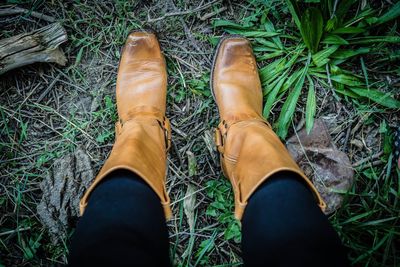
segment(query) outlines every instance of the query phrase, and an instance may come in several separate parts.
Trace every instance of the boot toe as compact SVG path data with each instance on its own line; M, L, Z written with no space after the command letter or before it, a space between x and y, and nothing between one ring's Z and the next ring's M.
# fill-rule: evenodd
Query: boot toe
M226 67L244 60L245 59L248 63L248 57L252 58L253 52L252 54L252 49L249 41L242 37L233 37L223 40L219 47L218 57L221 65Z
M251 44L246 38L238 36L229 36L220 42L213 66L211 84L213 95L217 103L221 117L225 119L232 118L240 119L241 118L260 117L262 110L262 95L261 86L256 61L253 54Z
M128 61L133 60L137 61L148 60L161 59L163 58L160 47L159 43L155 34L150 32L133 32L129 34L129 35L124 46L121 61Z

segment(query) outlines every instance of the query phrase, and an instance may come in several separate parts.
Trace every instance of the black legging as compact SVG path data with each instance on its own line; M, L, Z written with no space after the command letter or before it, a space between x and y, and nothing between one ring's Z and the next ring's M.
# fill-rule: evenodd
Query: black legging
M69 260L70 266L92 266L96 265L125 266L170 266L168 234L163 212L159 199L150 187L132 173L125 171L119 171L112 174L93 191L84 215L80 220L73 236ZM279 173L260 186L250 199L242 220L242 242L243 258L245 266L308 266L348 266L345 250L336 233L325 216L318 207L309 189L291 173Z

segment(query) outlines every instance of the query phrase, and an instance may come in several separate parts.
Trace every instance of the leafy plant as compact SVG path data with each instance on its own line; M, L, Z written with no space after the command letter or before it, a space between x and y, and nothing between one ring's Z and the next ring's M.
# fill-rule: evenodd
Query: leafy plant
M207 182L207 196L211 198L213 201L208 207L206 212L207 216L216 217L223 227L224 231L224 236L225 240L229 240L233 239L236 243L240 243L241 237L241 230L238 221L234 217L232 213L233 209L233 196L231 193L231 186L228 180L224 178L217 180L211 180Z
M381 82L370 82L365 66L360 67L363 71L362 75L354 70L360 69L358 62L363 62L362 57L366 55L379 57L380 64L400 58L398 53L392 51L387 44L400 43L400 37L396 32L397 23L382 35L375 35L383 31L381 25L397 18L400 14L400 1L381 14L367 3L365 6L357 5L358 1L352 0L333 1L327 0L300 1L286 0L286 6L294 22L284 25L279 24L275 25L271 22L268 6L262 6L249 18L243 20L244 24L238 24L225 20L214 20L214 26L223 28L227 32L231 34L239 34L249 38L253 41L253 47L258 61L270 61L259 71L266 102L264 107L263 116L268 119L275 104L280 101L285 100L275 125L278 134L281 138L285 138L296 108L297 103L303 91L308 88L306 107L306 127L309 132L312 128L316 110L316 85L333 90L334 96L338 98L337 94L356 102L365 101L373 102L382 107L393 109L400 108L400 101L396 100L389 89ZM271 9L271 13L276 16L276 10ZM282 17L277 19L282 22Z

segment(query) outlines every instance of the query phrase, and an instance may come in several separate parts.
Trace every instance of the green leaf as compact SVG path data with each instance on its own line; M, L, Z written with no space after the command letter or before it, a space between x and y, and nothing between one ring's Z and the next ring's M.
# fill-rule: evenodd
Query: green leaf
M309 87L307 99L306 108L306 130L308 134L309 134L313 127L315 114L316 114L316 98L314 86L314 83L311 77L309 76L307 76L307 77L309 81Z
M342 24L346 27L350 26L359 22L363 22L361 21L366 20L369 18L376 12L375 9L370 8L366 8L359 12L355 13L355 15L354 16L350 16L350 20L347 21ZM356 0L357 3L360 0Z
M214 20L213 23L213 27L217 27L232 28L246 30L250 28L248 27L246 27L236 23L226 20Z
M241 233L238 221L232 221L228 226L225 231L224 234L225 240L229 240L236 237L239 237Z
M339 47L340 46L334 45L320 51L312 56L313 61L316 66L319 67L320 67L326 64L329 60L329 56L333 54Z
M381 92L377 90L362 88L353 88L352 86L351 91L361 96L369 99L381 105L386 107L395 109L400 108L400 101L397 100L390 96L390 94L388 93Z
M322 35L323 29L323 20L322 15L320 10L316 8L310 7L305 12L301 18L301 26L300 31L304 42L309 50L314 54L318 50L318 46Z
M339 87L335 88L335 92L336 92L345 96L347 96L355 99L359 99L360 97L359 95L350 90L343 88L337 88Z
M343 28L339 28L333 31L332 33L337 34L354 34L361 33L365 32L365 29L357 27L341 27Z
M257 61L261 61L274 58L279 56L285 53L283 52L285 51L277 51L270 53L266 53L259 57L257 57Z
M276 32L275 28L272 22L268 20L266 20L264 26L265 30L269 32ZM274 42L279 49L283 49L284 47L279 37L280 36L277 36L272 38Z
M378 25L394 19L400 16L400 1L397 2L397 3L393 5L391 9L383 15L378 18L375 22L376 25Z
M300 20L298 16L298 9L297 5L296 0L286 0L287 5L290 12L293 18L295 23L299 30L301 29L301 24Z
M231 34L239 34L246 37L256 38L263 37L271 37L279 35L281 33L273 32L262 31L252 30L243 30L231 29L227 29L226 31Z
M83 52L84 47L81 47L80 50L79 50L77 55L76 58L74 65L75 67L78 66L81 60Z
M278 119L278 126L277 135L281 137L283 139L286 137L290 122L293 116L298 99L301 93L302 88L305 80L305 76L307 72L309 63L308 62L303 71L302 72L295 85L293 89L288 96L283 106Z
M321 42L321 43L330 44L341 45L345 45L350 44L345 39L337 35L333 34L328 34Z
M365 83L368 89L369 89L369 85L368 72L363 59L361 56L360 60L361 66L363 72Z
M260 69L259 71L261 82L263 83L272 77L277 73L279 73L283 65L284 66L285 65L287 60L283 57L284 58L277 59L273 62Z
M350 86L363 86L363 83L358 80L355 76L344 74L337 74L339 75L334 75L330 77L331 79L332 80L341 84L347 85Z
M301 75L302 75L303 71L304 70L299 69L291 74L284 84L281 91L285 91L292 87L292 86Z
M264 47L271 48L275 50L281 49L275 44L276 43L267 40L263 38L255 38L255 42L256 42L260 44ZM254 46L253 49L255 48Z
M266 103L263 110L263 115L265 119L268 119L271 109L276 99L276 98L286 79L287 72L284 73L278 78L279 80L270 93L268 94Z
M336 28L338 23L338 20L336 16L332 17L334 18L329 19L326 23L325 30L326 32L330 32Z
M351 39L348 40L350 44L363 44L380 43L384 42L389 43L400 43L400 36L369 36L367 37L363 37Z
M339 50L332 54L331 57L337 59L348 59L357 55L369 53L370 51L370 49L368 48L360 48L356 50Z

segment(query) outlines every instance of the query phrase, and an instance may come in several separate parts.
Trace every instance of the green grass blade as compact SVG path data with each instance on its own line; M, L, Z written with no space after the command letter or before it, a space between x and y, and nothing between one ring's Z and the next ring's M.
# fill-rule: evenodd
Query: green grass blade
M397 2L397 3L393 5L391 9L383 15L378 18L376 22L375 20L375 25L378 25L387 22L396 18L400 16L400 1Z
M326 44L343 45L348 45L349 43L348 41L338 35L334 34L329 34L320 42Z
M320 67L326 64L329 60L329 56L333 54L339 47L338 45L334 45L320 51L312 56L312 59L314 63L317 67Z
M244 30L248 30L250 28L227 20L222 20L218 19L220 20L214 20L213 22L213 26L214 28L218 27L231 28Z
M356 34L365 32L366 30L362 28L358 27L342 27L337 29L332 32L334 34Z
M284 84L282 88L281 92L285 91L292 87L292 86L301 75L303 71L300 69L295 71L294 71L288 78Z
M274 87L270 93L268 94L266 103L263 110L263 115L265 119L268 119L271 109L275 101L278 94L284 83L286 79L287 72L285 72L277 79L279 80L278 82Z
M293 90L291 91L282 108L280 115L278 119L278 126L277 135L284 139L286 138L291 119L292 118L295 111L296 105L302 89L305 79L305 72L303 72L303 73L298 79Z
M281 68L285 65L287 60L286 59L284 56L283 58L277 59L273 62L264 67L259 70L260 78L261 82L263 83L268 80L276 74L280 72Z
M274 58L280 56L286 52L282 51L274 51L276 52L268 53L267 53L261 56L257 57L257 61L261 61Z
M370 52L370 48L365 48L363 47L356 50L339 50L335 52L331 55L331 58L338 59L346 59L346 60L350 58L361 54L365 54Z
M253 38L266 37L270 37L277 36L281 33L275 32L271 32L252 30L248 30L230 29L226 29L227 32L231 34L238 34L247 37Z
M311 54L310 52L308 58L304 68L297 72L301 74L296 79L292 79L292 82L296 80L297 81L293 89L289 94L283 106L278 119L278 126L277 135L284 139L287 135L288 129L295 110L298 99L301 93L302 88L304 84L305 78L311 59Z
M297 4L295 0L286 0L286 3L289 10L295 23L299 30L301 29L301 23L298 14L298 9Z
M345 27L348 27L359 22L367 19L371 17L375 12L375 10L371 8L366 8L361 11L362 12L356 13L356 15L355 16L351 16L351 19L348 21L344 23Z
M363 83L356 78L356 77L352 75L343 74L339 74L337 75L333 75L329 78L332 78L330 79L338 83L349 86L355 86L355 87L359 86L363 86Z
M400 36L367 36L369 37L364 37L356 38L348 40L350 44L363 44L382 43L400 43Z
M267 19L264 25L264 28L269 32L276 32L275 28L272 22L268 20ZM284 48L284 47L279 37L280 36L277 36L272 38L273 41L279 49L283 50Z
M316 98L314 86L314 83L312 79L308 74L307 76L309 83L309 87L307 99L306 108L306 130L308 134L309 134L313 127L315 114L316 114Z
M374 102L386 107L395 109L400 108L400 101L399 101L395 99L388 93L381 92L377 90L363 88L355 87L351 87L351 91L355 93L360 96L367 98Z
M361 56L360 61L364 77L365 83L367 87L368 90L370 86L369 87L369 83L368 72L363 59Z
M303 40L307 47L311 52L312 54L316 53L323 31L323 20L321 12L319 9L311 7L307 9L301 18L301 25L300 32L302 36Z
M255 38L255 42L261 44L263 46L275 49L276 50L281 50L275 43L267 40L263 38ZM254 50L254 47L253 48Z

